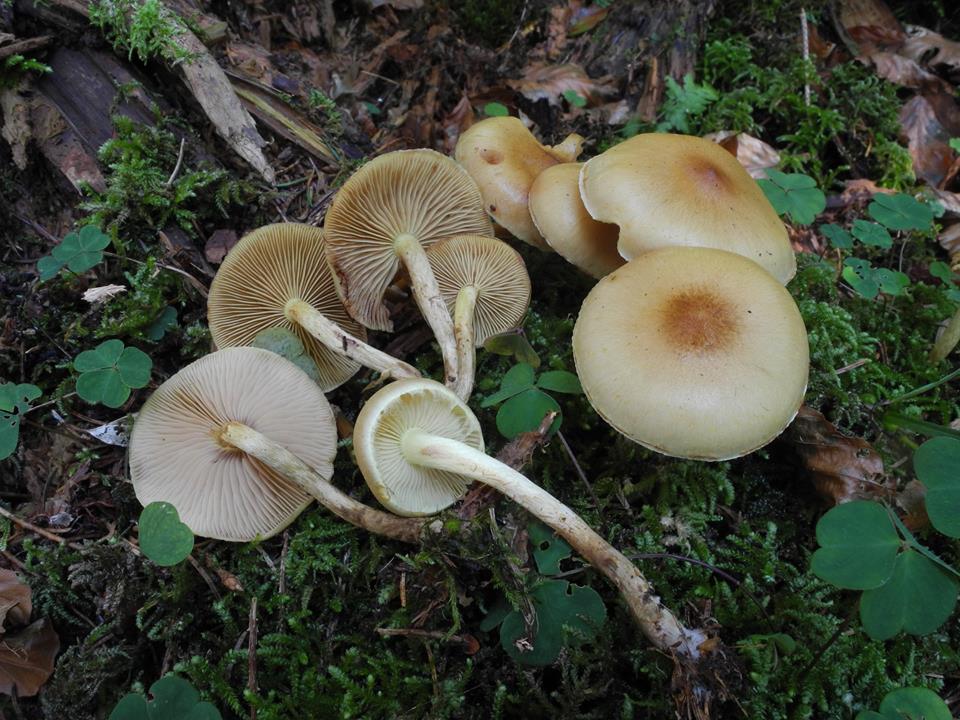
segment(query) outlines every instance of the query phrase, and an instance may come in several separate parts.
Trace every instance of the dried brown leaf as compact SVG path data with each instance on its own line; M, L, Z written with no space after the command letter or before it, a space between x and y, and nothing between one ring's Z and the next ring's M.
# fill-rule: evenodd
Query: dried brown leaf
M919 26L908 26L906 39L900 51L901 54L930 69L937 73L947 77L953 82L960 80L960 43L946 38L935 32Z
M864 59L873 64L877 74L882 78L896 84L915 89L936 91L942 89L946 89L945 83L940 78L924 69L920 65L917 61L897 53L882 51L877 51L863 57Z
M748 172L753 178L757 179L766 177L766 170L779 164L781 158L777 150L767 143L746 133L735 133L731 131L722 131L705 136L706 138L715 142L732 154Z
M16 573L6 569L0 569L0 636L4 633L4 626L9 619L11 625L23 625L28 622L32 608L31 601L31 589L19 577Z
M929 525L929 520L926 510L925 498L926 488L920 481L913 479L896 495L896 503L906 514L901 518L908 529L915 532Z
M550 8L547 26L546 55L548 60L554 61L560 58L564 51L567 41L567 29L572 10L567 6L555 6Z
M569 37L575 37L590 31L606 18L610 10L610 7L603 7L598 4L593 4L587 7L581 7L572 13L570 19L571 24L568 33Z
M231 229L216 229L207 240L204 247L204 255L207 261L216 265L221 263L228 252L239 241L236 232Z
M53 672L55 658L60 646L59 637L48 620L44 618L29 625L14 636L7 635L0 640L0 693L10 695L15 687L18 697L34 696Z
M943 126L930 99L922 95L917 95L909 100L900 111L900 118L902 133L906 138L913 163L914 173L933 187L940 187L953 163L954 153L949 146L950 134Z
M888 496L894 489L893 483L884 478L883 459L863 438L845 436L820 413L803 405L788 433L788 437L802 457L818 493L826 500L835 505L858 499L874 499Z
M854 49L863 54L869 54L877 50L894 49L901 45L905 37L905 31L887 5L881 0L843 0L837 5L836 17L840 28L855 45Z
M609 76L593 79L589 77L581 66L571 63L556 65L549 65L541 63L532 63L525 69L524 78L506 81L508 85L532 101L546 99L550 104L559 105L565 92L573 91L586 100L588 105L592 105L616 93L616 87Z

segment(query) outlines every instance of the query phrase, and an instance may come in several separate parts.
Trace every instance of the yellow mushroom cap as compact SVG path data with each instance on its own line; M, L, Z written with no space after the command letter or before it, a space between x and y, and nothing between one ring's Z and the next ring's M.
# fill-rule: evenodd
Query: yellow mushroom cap
M324 224L329 262L335 273L341 296L351 315L367 327L387 331L392 330L392 322L382 300L385 291L397 273L400 263L393 244L400 235L412 235L426 248L438 240L458 234L493 235L493 228L483 209L480 193L471 177L449 157L428 149L388 152L365 164L339 190L327 213Z
M649 250L676 245L710 247L736 252L757 262L785 285L796 273L796 262L784 225L757 184L735 158L720 146L702 138L680 135L654 133L637 135L586 162L580 172L580 191L585 206L593 219L620 225L619 251L627 260Z
M630 262L598 282L585 299L574 330L573 345L576 366L585 394L598 413L619 432L644 446L668 455L705 460L723 460L744 455L770 442L790 423L803 401L808 376L809 354L805 325L789 292L759 265L739 255L715 249L676 247L652 251Z
M580 196L578 180L582 163L563 163L546 168L534 181L529 192L529 212L536 226L548 244L567 261L596 278L600 278L624 264L625 260L619 253L617 248L619 229L615 224L603 223L593 219L587 211Z
M189 364L162 384L148 399L138 415L130 438L129 459L131 478L138 499L144 506L155 501L169 502L177 509L182 521L197 535L232 541L247 541L276 534L296 518L312 497L253 458L217 439L217 433L229 422L241 422L287 448L314 469L324 479L331 478L337 439L333 414L320 388L296 366L270 351L249 347L237 347L218 351Z
M469 481L457 474L413 465L404 458L400 443L406 429L417 428L428 433L456 440L481 451L485 448L478 419L452 391L436 381L425 379L403 379L387 385L372 396L361 409L354 427L353 441L357 464L373 494L390 511L403 516L419 516L433 514L448 507L463 496Z
M460 235L438 242L428 250L428 258L449 311L453 316L458 295L463 287L473 286L477 293L473 322L475 346L480 347L490 336L505 332L519 325L529 305L531 293L530 279L521 256L511 247L498 239L472 235Z
M359 364L331 350L318 341L298 324L287 319L284 311L288 300L303 300L357 339L365 340L366 330L347 313L337 293L333 276L326 261L323 231L315 227L291 222L264 226L246 235L227 255L212 283L208 300L208 320L213 340L218 348L249 345L261 331L271 327L284 327L295 333L318 366L322 390L328 391L338 387L357 372Z
M484 207L496 222L521 240L544 250L550 250L531 218L528 206L528 194L533 181L545 169L558 163L573 161L579 154L584 139L578 135L571 135L559 145L551 147L542 145L517 117L492 117L474 124L459 137L453 156L467 171L476 182L483 197Z

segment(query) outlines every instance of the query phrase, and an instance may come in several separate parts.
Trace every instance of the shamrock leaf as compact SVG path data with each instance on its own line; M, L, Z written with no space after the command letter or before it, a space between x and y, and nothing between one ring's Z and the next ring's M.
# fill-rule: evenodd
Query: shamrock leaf
M558 537L549 527L538 521L532 521L528 527L528 535L533 549L533 553L539 572L544 575L555 575L560 573L559 562L570 557L572 549L563 539Z
M888 248L892 246L893 241L888 231L882 226L876 223L867 221L860 219L856 219L853 223L851 232L853 236L864 244L870 246L884 248Z
M836 249L849 249L853 247L853 239L850 233L842 227L838 225L829 223L820 226L819 230L823 236L827 238Z
M37 267L41 281L49 280L65 267L75 273L85 272L101 262L103 258L103 250L110 244L110 238L94 225L86 225L78 232L72 232L65 236L59 245L55 247L49 256L39 259Z
M960 538L960 440L943 437L938 437L927 441L915 452L913 462L917 477L926 487L925 505L932 526L943 534L953 538Z
M591 640L606 618L606 611L600 596L591 588L574 585L562 580L547 580L538 585L530 594L536 613L536 627L531 637L527 636L523 616L517 611L510 612L504 619L500 629L501 647L515 660L525 665L538 666L548 665L554 662L563 646Z
M112 339L103 342L94 349L82 352L74 359L74 369L80 373L76 385L77 394L84 400L91 403L101 403L109 407L116 408L122 406L130 395L131 389L144 387L149 383L152 364L150 357L137 348L125 347L121 340Z
M559 404L550 396L535 388L530 388L515 395L505 402L500 408L496 417L496 424L498 429L505 438L511 440L521 433L533 431L538 428L546 415L551 412L558 413L550 428L551 433L555 432L560 427L562 416Z
M888 582L863 593L860 603L860 616L864 629L870 637L876 640L887 640L902 630L914 635L923 635L935 631L952 613L956 603L960 583L936 564L916 550L908 549L896 556L893 573Z
M891 195L883 194L876 195L868 207L868 214L891 230L929 230L935 216L934 210L930 205L917 201L914 197L901 193Z
M166 306L161 312L159 316L144 330L144 335L149 341L157 342L161 340L167 331L173 329L177 324L177 312L175 308L171 306Z
M510 368L502 378L500 390L484 399L481 403L482 408L490 407L518 394L523 391L534 387L535 372L533 367L525 363L521 363Z
M173 675L167 675L154 683L151 687L149 700L142 695L134 693L126 695L115 707L108 720L222 720L222 716L212 704L200 701L198 692L189 682Z
M144 554L158 565L163 566L175 565L185 559L194 547L194 536L189 527L182 523L175 507L168 502L152 502L145 507L140 516L139 523L139 537L140 547Z
M788 214L796 224L809 225L826 207L825 194L817 187L813 178L802 174L787 174L771 168L767 170L768 179L762 179L758 181L769 202L780 215Z
M499 355L515 357L518 362L527 364L535 368L540 367L540 359L521 330L517 330L491 336L484 342L483 347L488 351Z
M561 370L559 371L549 371L541 374L536 383L537 386L545 390L570 394L582 394L583 390L578 377L573 373Z
M910 282L909 278L905 273L887 268L877 268L874 274L875 279L879 286L881 292L894 296L899 296L909 286Z
M952 720L951 712L945 702L935 693L927 688L916 687L894 689L886 695L881 703L880 712L868 711L862 711L856 716L856 720Z
M891 577L898 552L902 544L886 510L882 505L869 501L854 501L837 506L825 514L816 525L816 537L821 547L813 554L811 566L813 573L823 580L843 589L864 590L881 586Z
M939 279L945 283L953 283L957 277L948 263L941 261L932 261L929 267L929 271L932 276Z
M295 333L285 327L272 327L258 333L251 344L252 346L269 350L284 357L302 370L315 382L319 384L320 376L317 364L307 352L303 343Z
M874 299L879 292L879 285L875 277L874 269L869 261L857 258L848 258L844 263L842 276L858 294L867 299Z
M40 389L34 385L30 384L2 383L0 387L0 460L10 456L18 445L21 416L29 410L31 401L40 397L41 393Z

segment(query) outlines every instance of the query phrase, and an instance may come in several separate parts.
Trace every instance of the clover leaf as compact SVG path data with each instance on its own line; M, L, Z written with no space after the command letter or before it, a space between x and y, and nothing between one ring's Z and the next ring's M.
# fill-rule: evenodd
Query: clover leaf
M303 343L295 333L285 327L272 327L264 330L257 334L251 344L252 346L269 350L285 358L301 369L316 383L320 384L320 376L319 369L316 363L308 353Z
M833 246L838 249L851 249L853 246L853 238L849 232L839 225L829 223L820 226L819 229L822 235L828 239Z
M16 448L19 438L19 432L22 415L30 409L30 403L41 396L41 390L36 386L29 383L0 383L0 460L10 456Z
M538 521L532 521L528 527L528 535L533 549L533 553L539 572L544 575L555 575L560 573L559 563L563 560L569 558L572 553L572 549L563 539L558 537L549 527Z
M888 231L882 225L872 222L859 219L853 221L852 232L853 237L859 240L865 245L882 248L888 248L892 246L893 240Z
M194 536L189 527L181 522L178 512L172 504L163 501L149 503L141 513L139 521L139 538L140 548L147 557L160 566L173 566L184 560L192 551L194 544Z
M562 417L561 409L557 401L542 390L572 394L581 394L582 390L577 376L566 371L549 371L542 374L536 380L534 367L521 362L508 370L501 381L500 390L481 401L481 407L488 407L503 402L495 418L498 429L504 437L511 440L520 433L536 430L548 412L556 412L557 416L550 428L551 434L559 429Z
M870 637L876 640L887 640L902 630L914 635L923 635L935 631L951 614L956 604L960 583L927 557L913 549L908 549L896 556L893 573L888 582L880 586L863 592L860 603L860 616L864 629Z
M108 720L222 720L222 716L212 704L200 701L199 692L187 681L174 675L167 675L154 683L150 689L150 699L136 693L131 693L122 698L111 713Z
M175 328L177 324L177 312L175 308L167 305L156 318L144 331L144 336L149 340L153 342L157 342L161 340L168 330Z
M809 225L826 208L826 199L824 193L817 187L814 179L804 174L787 174L771 168L767 170L768 179L760 179L758 183L776 212L781 215L788 214L795 223Z
M881 702L879 712L871 711L862 711L856 716L856 720L952 720L952 715L946 703L935 693L927 688L919 687L899 688L888 693Z
M869 261L858 258L847 258L844 263L842 275L855 291L866 299L874 299L880 291L893 296L899 296L910 284L909 276L901 272L886 268L874 268Z
M40 281L45 281L54 277L65 267L75 273L85 272L101 262L103 258L103 252L110 242L110 238L94 225L87 225L77 232L72 232L65 236L59 245L54 248L49 256L43 257L36 263Z
M901 193L895 194L877 194L868 207L868 214L891 230L929 230L936 214L930 205L921 202L909 195Z
M80 373L76 385L77 394L84 400L91 403L101 403L109 407L118 408L126 402L132 389L145 387L149 383L152 364L150 357L137 348L125 347L121 340L113 339L102 342L95 349L82 352L74 359L74 369Z
M838 506L832 509L821 518L816 527L816 537L821 547L813 554L811 566L813 573L823 580L843 589L866 590L884 585L893 573L896 558L902 542L885 508L880 504L869 501L853 501Z
M926 488L925 502L927 514L934 528L945 535L954 538L960 538L960 440L952 438L938 437L927 441L916 450L913 460L916 477Z

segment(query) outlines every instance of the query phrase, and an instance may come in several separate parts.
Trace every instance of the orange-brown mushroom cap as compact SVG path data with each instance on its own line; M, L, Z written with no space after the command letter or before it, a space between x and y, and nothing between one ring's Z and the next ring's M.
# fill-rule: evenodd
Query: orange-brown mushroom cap
M153 393L138 414L130 440L129 457L131 477L138 500L145 505L155 501L169 502L178 510L181 520L197 535L233 541L247 541L275 534L295 519L313 497L248 455L218 439L218 432L231 422L243 423L282 445L307 463L325 480L332 475L337 440L333 414L320 388L296 366L270 351L249 347L234 347L211 353L180 370Z

